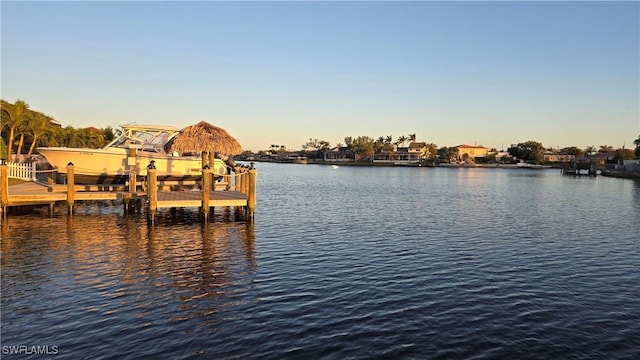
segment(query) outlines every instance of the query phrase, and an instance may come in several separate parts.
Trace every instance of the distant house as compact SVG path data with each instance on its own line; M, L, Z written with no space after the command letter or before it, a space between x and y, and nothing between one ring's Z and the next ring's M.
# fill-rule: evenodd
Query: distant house
M503 151L499 151L494 153L496 160L499 160L505 157L513 158L512 157L508 152Z
M387 147L383 148L379 153L374 154L373 161L375 163L406 164L418 163L426 158L428 150L426 143L422 142L411 142L408 147L396 147L398 148Z
M455 147L458 149L458 157L463 158L465 154L469 158L474 159L480 157L486 157L489 152L489 148L481 146L471 145L462 144Z
M350 150L345 147L336 147L324 152L324 160L331 162L344 162L355 161L355 155L352 150Z
M596 158L599 162L604 163L608 161L612 161L615 157L616 155L616 151L614 150L612 151L600 151L596 154L589 157L595 160Z
M564 154L560 154L549 151L543 153L543 161L548 162L571 162L575 157L575 155Z
M409 154L414 154L418 155L421 160L426 158L429 154L428 153L429 151L426 143L424 142L413 142L409 144L408 151Z

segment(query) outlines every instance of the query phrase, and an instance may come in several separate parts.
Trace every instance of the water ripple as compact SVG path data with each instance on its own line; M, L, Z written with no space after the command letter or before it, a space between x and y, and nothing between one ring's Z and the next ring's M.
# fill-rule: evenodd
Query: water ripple
M264 164L258 188L260 202L255 224L247 224L231 212L217 211L212 222L202 227L196 210L160 211L156 227L149 228L143 215L124 216L112 207L82 207L75 216L44 217L39 214L11 217L2 223L2 345L58 345L60 358L249 358L274 359L306 357L328 359L391 358L473 359L478 358L640 358L640 254L639 183L614 179L568 179L554 172L496 171L476 169L340 168L337 172L325 167Z

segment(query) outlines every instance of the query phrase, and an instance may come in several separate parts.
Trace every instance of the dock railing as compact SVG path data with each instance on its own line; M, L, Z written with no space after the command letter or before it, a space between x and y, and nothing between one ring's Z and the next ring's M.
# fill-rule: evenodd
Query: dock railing
M5 165L7 165L8 178L20 179L28 181L35 181L37 176L36 166L36 162L26 163L15 163L9 162Z

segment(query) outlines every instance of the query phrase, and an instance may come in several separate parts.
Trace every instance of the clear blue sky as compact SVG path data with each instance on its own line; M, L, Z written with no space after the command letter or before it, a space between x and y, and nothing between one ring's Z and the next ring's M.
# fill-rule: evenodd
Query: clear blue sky
M13 2L1 1L1 97L8 101L22 99L66 125L106 127L132 122L166 124L182 127L204 120L228 130L247 149L256 151L277 144L296 150L310 138L344 143L344 136L398 136L416 133L418 141L432 142L441 147L467 143L499 148L533 139L548 147L604 145L631 147L640 132L640 2L626 2Z

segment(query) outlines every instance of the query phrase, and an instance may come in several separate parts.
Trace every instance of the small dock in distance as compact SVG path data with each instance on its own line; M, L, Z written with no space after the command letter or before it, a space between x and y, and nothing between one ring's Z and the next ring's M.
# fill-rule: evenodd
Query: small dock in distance
M9 186L7 165L3 163L0 167L2 217L6 218L9 207L28 205L48 205L51 213L55 210L55 203L62 202L67 204L69 214L73 214L75 203L85 201L116 200L122 201L125 213L141 207L143 201L146 205L148 218L153 224L158 208L199 208L205 221L213 207L242 207L252 221L256 202L256 171L253 164L249 167L239 165L233 169L234 173L215 178L211 170L207 168L203 169L201 181L186 187L157 180L156 170L151 163L147 170L148 176L140 181L136 181L135 175L130 177L130 183L122 185L78 185L74 183L74 171L72 163L67 168L66 184L54 184L51 175L47 184L31 181Z

